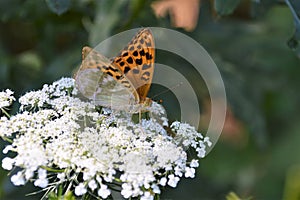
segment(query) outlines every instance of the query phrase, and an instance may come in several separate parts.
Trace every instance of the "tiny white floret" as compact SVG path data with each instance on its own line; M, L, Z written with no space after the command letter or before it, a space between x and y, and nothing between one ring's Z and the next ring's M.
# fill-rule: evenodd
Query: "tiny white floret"
M87 192L87 190L83 183L78 183L80 184L76 186L75 189L75 195L80 196L81 196Z

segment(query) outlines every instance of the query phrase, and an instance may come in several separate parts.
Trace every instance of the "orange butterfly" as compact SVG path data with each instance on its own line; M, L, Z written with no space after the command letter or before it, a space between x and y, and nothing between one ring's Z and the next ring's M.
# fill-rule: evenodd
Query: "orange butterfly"
M154 69L155 48L154 43L154 39L150 29L146 28L140 30L130 42L116 57L109 59L89 47L84 47L82 51L82 63L78 71L75 76L76 85L81 94L87 98L92 100L96 103L94 104L121 110L127 110L132 112L136 112L145 107L151 105L151 99L147 98L147 95L151 85Z

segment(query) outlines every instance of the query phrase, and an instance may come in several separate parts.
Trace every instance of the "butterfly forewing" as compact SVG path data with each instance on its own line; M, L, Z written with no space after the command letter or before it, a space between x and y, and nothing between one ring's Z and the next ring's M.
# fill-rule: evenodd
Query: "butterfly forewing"
M118 55L118 56L112 59L114 65L118 67L125 75L122 79L126 79L129 80L137 92L140 99L140 103L144 102L145 100L151 85L154 70L155 48L153 36L150 29L145 28L138 32L137 34L131 41Z

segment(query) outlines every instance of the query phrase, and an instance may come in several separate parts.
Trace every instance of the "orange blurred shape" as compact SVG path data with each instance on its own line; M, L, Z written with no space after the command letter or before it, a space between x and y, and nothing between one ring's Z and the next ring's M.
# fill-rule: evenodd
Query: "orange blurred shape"
M200 4L200 0L159 0L161 1L156 1L152 3L152 7L157 17L165 17L169 11L171 19L172 26L185 29L187 31L193 31L195 28L197 24L199 12Z
M222 133L221 137L221 141L222 140L235 145L236 146L242 146L246 145L247 141L248 141L248 137L244 127L241 121L235 117L233 112L232 111L228 105L226 116L226 117Z
M220 140L221 141L236 147L244 147L248 142L248 135L246 131L246 129L243 123L237 118L235 116L232 110L228 104L227 107L226 116ZM211 103L209 99L205 99L203 103L203 112L201 115L200 127L201 130L205 130L210 121L211 117Z

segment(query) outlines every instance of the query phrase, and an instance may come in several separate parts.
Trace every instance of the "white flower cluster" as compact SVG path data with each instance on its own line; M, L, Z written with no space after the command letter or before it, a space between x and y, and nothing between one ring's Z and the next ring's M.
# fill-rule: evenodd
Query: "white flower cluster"
M10 106L15 99L13 95L14 92L10 91L12 90L7 89L4 91L0 92L0 109L3 108Z
M132 121L132 115L123 111L114 111L96 106L89 102L84 102L75 96L77 92L74 86L74 80L70 78L63 78L51 85L45 85L42 90L29 92L19 99L21 105L19 113L9 118L0 118L0 137L9 137L13 138L12 144L5 147L3 151L6 155L10 151L17 153L13 158L7 157L2 160L2 167L7 170L12 170L15 166L21 169L10 178L14 185L23 185L29 181L33 181L34 185L55 192L59 185L65 186L69 189L74 187L74 193L78 196L92 194L105 199L111 195L112 189L119 189L123 198L139 197L144 200L152 199L161 193L160 187L167 186L176 187L182 176L195 178L195 170L198 166L198 160L189 160L184 147L190 146L196 150L199 158L204 158L206 145L211 145L209 139L204 137L188 124L177 122L173 123L170 127L176 136L176 138L171 137L164 128L168 123L162 106L154 102L152 103L150 119L141 119L137 122ZM13 98L9 94L5 101Z
M185 148L191 147L195 149L199 158L204 158L205 156L206 150L206 145L210 147L212 144L208 137L203 137L202 134L197 132L194 127L186 123L182 123L177 121L172 123L170 127L175 134L175 140L177 144L182 144Z

